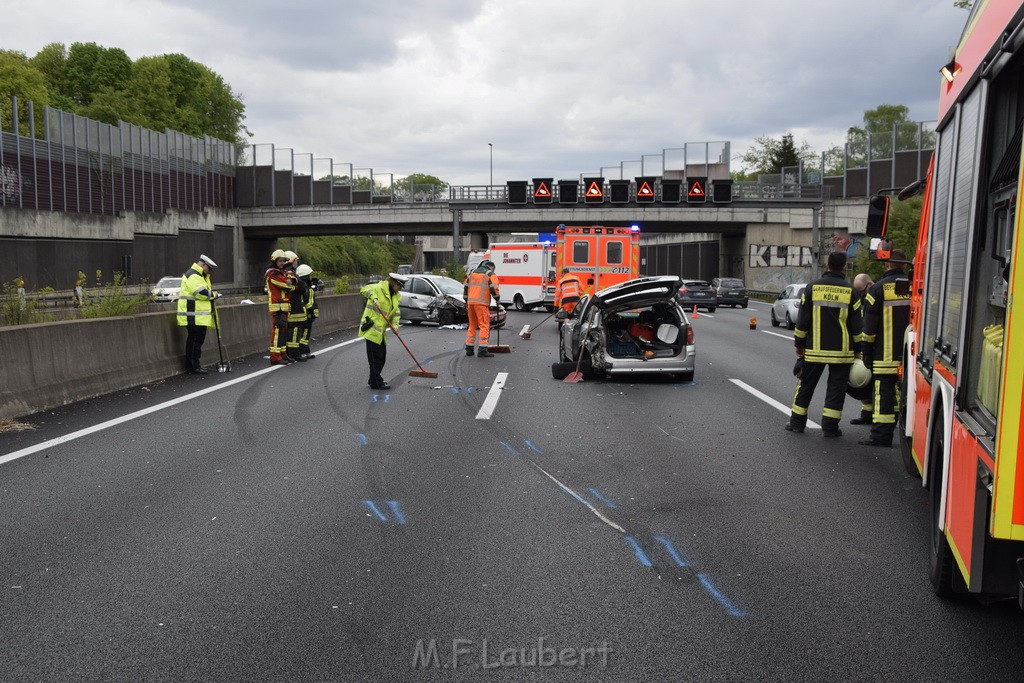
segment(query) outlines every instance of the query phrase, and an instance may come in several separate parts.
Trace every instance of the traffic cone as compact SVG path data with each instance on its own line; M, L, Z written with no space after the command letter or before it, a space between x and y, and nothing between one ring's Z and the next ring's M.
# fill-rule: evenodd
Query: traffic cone
M699 317L698 309L697 305L694 305L692 311L691 319L695 319Z
M757 321L756 316L751 316L749 320L749 329L754 330L756 330L757 325Z

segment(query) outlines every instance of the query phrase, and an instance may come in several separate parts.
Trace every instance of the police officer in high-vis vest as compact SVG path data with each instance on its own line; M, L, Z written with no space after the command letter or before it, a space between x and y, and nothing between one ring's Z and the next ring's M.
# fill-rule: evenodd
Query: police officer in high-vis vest
M399 293L408 280L406 276L396 273L389 273L388 277L375 283L364 285L359 291L366 301L358 336L364 338L369 369L368 386L374 390L388 390L392 387L385 380L382 375L387 356L386 331L399 328L401 297Z
M216 263L206 255L200 255L199 259L183 274L177 304L177 324L187 329L185 356L186 371L193 374L209 374L201 365L201 348L205 340L207 329L216 325L212 310L212 301L221 296L213 291L210 275Z
M785 427L788 431L803 432L806 426L808 409L815 388L826 366L829 371L822 422L822 432L825 437L838 437L842 433L839 427L851 364L858 355L857 344L861 341L862 323L859 298L843 273L847 260L845 252L834 252L829 254L826 271L823 276L805 287L794 333L796 354L804 359L793 402L790 419Z
M494 355L487 349L490 326L490 303L492 298L496 301L500 301L498 280L494 273L494 263L486 259L480 262L476 269L469 274L464 283L464 298L467 304L468 324L465 346L466 356L473 356L478 333L479 333L479 347L476 353L477 357L490 357Z
M865 311L862 351L865 364L873 370L874 408L870 438L860 441L860 445L887 447L891 446L895 430L896 416L900 409L901 398L898 377L903 358L903 345L910 314L910 281L902 266L906 261L905 253L894 249L888 260L889 270L869 289L865 298Z

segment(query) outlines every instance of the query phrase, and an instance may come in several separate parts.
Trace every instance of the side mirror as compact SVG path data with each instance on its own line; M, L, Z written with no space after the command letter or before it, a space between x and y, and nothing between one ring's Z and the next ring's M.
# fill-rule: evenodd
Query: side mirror
M569 313L564 309L560 309L555 315L555 320L565 320L569 317Z
M883 195L873 195L869 201L865 232L868 237L884 237L886 232L890 201L890 197Z

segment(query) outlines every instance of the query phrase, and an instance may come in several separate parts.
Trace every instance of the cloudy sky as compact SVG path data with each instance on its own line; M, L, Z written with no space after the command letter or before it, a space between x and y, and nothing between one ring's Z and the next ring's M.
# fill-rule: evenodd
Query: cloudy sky
M455 185L487 184L493 148L493 181L539 177L570 178L693 142L731 141L733 167L758 136L780 137L788 132L818 151L843 142L846 128L861 124L863 112L880 104L904 104L915 121L936 118L940 68L959 37L968 13L947 0L640 0L636 2L489 0L132 0L51 0L44 5L2 0L3 47L33 55L47 43L91 42L124 49L131 58L179 52L215 70L243 97L252 143L269 143L398 177L416 172L433 174Z

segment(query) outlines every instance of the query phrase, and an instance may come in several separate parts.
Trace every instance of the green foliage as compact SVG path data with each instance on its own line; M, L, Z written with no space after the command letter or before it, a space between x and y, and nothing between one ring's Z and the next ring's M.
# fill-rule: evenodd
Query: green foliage
M902 202L892 201L890 205L890 210L886 236L892 243L893 250L902 250L910 261L914 258L919 227L919 222L923 204L923 197L919 195ZM865 250L854 261L852 265L854 272L866 272L875 280L879 279L887 269L886 264L870 258L869 252Z
M351 286L348 275L342 275L335 279L333 291L334 294L345 294L349 293Z
M780 139L776 139L765 136L756 138L755 143L741 158L745 171L755 177L760 174L769 174L780 173L783 167L797 166L801 161L807 163L813 163L817 161L815 153L805 141L798 147L794 142L792 134L786 134Z
M446 272L447 276L461 282L465 282L466 275L465 264L450 259L445 262L443 267ZM435 274L441 274L439 268Z
M92 42L87 43L73 43L68 52L65 71L63 93L78 105L87 105L91 103L95 94L104 89L117 91L124 88L131 76L132 70L132 61L122 49L102 47Z
M395 270L397 263L410 263L416 247L397 241L389 242L377 237L363 236L314 236L299 238L296 251L300 256L300 262L310 265L315 271L320 271L330 276L383 274ZM292 249L291 238L283 238L277 242L280 249Z
M27 102L32 101L35 105L35 125L37 136L42 136L44 105L51 104L45 78L42 73L32 66L24 54L16 51L0 50L0 119L6 122L12 120L12 97L17 96L19 105L19 131L21 135L28 136L30 132L27 113Z
M438 198L443 198L447 196L447 192L449 187L448 183L432 175L420 173L414 173L402 178L396 180L394 184L394 189L398 192L404 194L413 194L419 196L428 196Z
M38 310L36 302L30 299L22 299L18 292L18 285L14 281L3 283L2 294L0 294L0 324L7 326L48 322L53 317Z
M96 270L96 281L97 289L92 291L93 296L84 301L81 310L81 316L87 318L96 318L126 316L134 315L142 305L150 301L151 297L143 283L138 292L133 294L129 292L123 274L119 272L114 273L112 282L103 283L102 271Z

